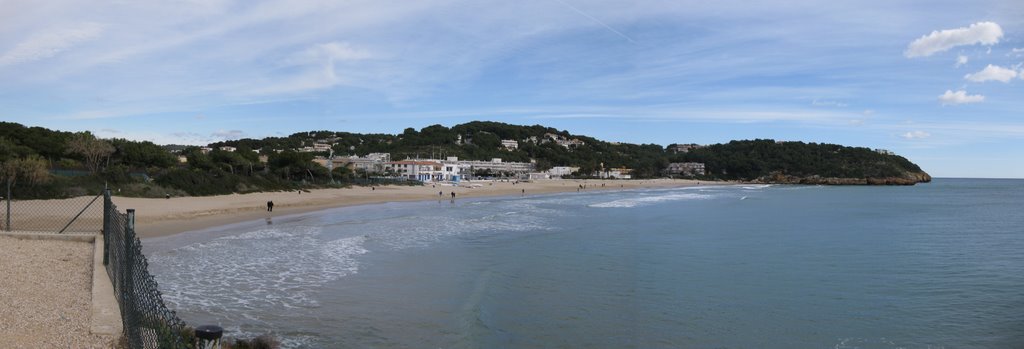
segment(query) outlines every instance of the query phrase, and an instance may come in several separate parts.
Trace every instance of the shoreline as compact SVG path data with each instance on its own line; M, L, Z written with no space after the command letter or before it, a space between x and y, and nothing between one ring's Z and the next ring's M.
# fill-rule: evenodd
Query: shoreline
M439 197L450 199L450 192L455 191L456 199L521 195L525 189L525 195L572 192L578 191L579 185L587 185L584 191L684 187L703 185L720 185L727 182L671 179L629 180L565 180L555 179L526 182L476 181L462 183L459 187L441 184L417 186L356 187L336 189L314 189L307 192L267 192L198 197L182 197L166 199L119 197L115 195L113 200L120 210L136 209L136 233L141 238L162 237L227 225L280 216L300 214L333 208L395 202L407 202L435 200ZM275 202L273 212L267 212L266 205L267 200Z

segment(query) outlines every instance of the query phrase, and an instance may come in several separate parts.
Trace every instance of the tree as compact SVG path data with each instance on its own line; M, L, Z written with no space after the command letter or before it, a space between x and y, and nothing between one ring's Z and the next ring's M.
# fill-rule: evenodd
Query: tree
M90 171L94 174L98 173L101 162L116 150L111 144L103 140L98 139L89 132L82 132L76 133L68 140L67 148L69 152L83 156L85 160L86 164Z
M6 182L10 182L12 186L20 179L24 180L33 185L47 183L50 179L50 174L48 168L48 164L46 160L37 155L31 155L25 158L21 158L9 159L0 164L0 175Z

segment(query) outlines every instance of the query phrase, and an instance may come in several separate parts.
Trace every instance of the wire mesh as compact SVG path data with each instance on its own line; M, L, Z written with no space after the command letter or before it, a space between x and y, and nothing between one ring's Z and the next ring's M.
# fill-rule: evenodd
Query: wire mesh
M129 348L166 348L171 349L192 348L191 329L171 310L166 307L156 281L148 271L148 262L141 250L141 243L134 231L134 212L120 213L107 192L103 199L104 215L104 238L107 260L106 268L113 285L115 295L120 306L125 338Z
M130 349L188 349L194 346L192 330L171 310L166 307L156 281L148 271L148 262L141 250L141 243L134 230L134 213L121 213L113 203L109 190L102 191L100 195L48 200L17 200L17 191L8 192L4 186L0 186L3 198L0 202L0 227L7 231L24 231L55 233L64 232L102 232L104 237L104 260L122 316L123 334Z
M53 233L63 232L96 233L102 229L103 209L101 195L86 195L63 199L35 200L19 200L19 190L25 190L26 184L20 184L12 189L8 196L6 185L0 184L0 196L4 197L0 205L0 223L4 231L23 231Z

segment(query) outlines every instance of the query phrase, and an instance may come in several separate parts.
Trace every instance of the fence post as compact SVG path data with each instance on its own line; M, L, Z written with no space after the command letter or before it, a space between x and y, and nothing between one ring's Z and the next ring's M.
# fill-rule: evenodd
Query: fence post
M6 189L7 189L6 193L6 224L5 228L9 233L11 230L11 178L7 178Z
M215 325L204 325L196 328L195 331L195 335L198 342L196 346L197 349L221 349L221 338L224 330L220 327Z
M110 189L105 186L104 191L103 220L103 225L102 232L104 244L103 255L103 265L108 265L109 261L109 246L110 234L112 219L112 202Z
M134 232L135 209L127 209L124 234L122 242L124 246L123 257L123 264L117 267L122 269L123 274L122 283L120 289L124 302L121 307L122 311L123 323L127 324L124 328L124 332L128 338L130 347L135 347L135 343L131 342L137 338L137 321L135 312L135 293L134 274L132 270L134 268L136 256L133 248L135 243Z

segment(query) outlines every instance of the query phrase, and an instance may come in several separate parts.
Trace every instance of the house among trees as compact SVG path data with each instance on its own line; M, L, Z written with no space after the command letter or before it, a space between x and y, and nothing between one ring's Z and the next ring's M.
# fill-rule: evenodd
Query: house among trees
M669 145L667 149L675 153L689 153L691 150L704 148L705 146L692 143L690 144L675 144Z
M697 162L678 162L674 163L669 163L669 164L665 171L667 175L684 176L690 177L697 176L701 176L705 175L705 164Z
M501 140L501 144L505 149L510 151L518 149L518 142L514 140Z

